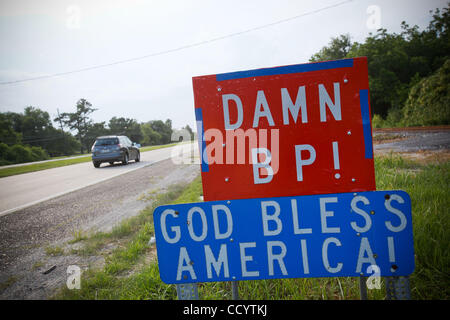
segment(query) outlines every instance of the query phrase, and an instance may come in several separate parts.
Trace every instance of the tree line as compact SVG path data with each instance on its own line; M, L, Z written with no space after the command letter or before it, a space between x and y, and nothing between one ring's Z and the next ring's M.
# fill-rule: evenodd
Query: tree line
M368 57L368 67L372 121L374 127L418 126L429 125L450 125L450 3L441 11L436 8L427 29L420 31L417 25L412 27L403 21L400 33L388 33L386 29L380 29L374 34L370 34L363 43L352 42L351 36L347 34L332 38L328 45L324 47L310 58L311 62L349 58L364 56ZM134 119L114 117L107 122L94 123L90 115L97 110L85 99L80 99L76 104L75 111L59 114L54 120L59 128L54 126L47 112L32 106L26 107L23 113L6 112L0 114L0 165L40 160L46 159L50 157L89 152L96 137L109 134L126 135L134 142L144 145L170 144L173 131L171 120L156 120L140 123ZM185 129L193 136L192 129L187 125Z
M349 34L342 35L331 39L328 45L324 47L310 58L311 62L366 56L368 60L368 65L370 100L373 117L372 123L374 127L420 126L433 125L450 125L450 3L441 11L437 8L432 15L432 19L427 28L421 32L417 26L410 27L404 20L401 24L401 33L388 33L386 29L380 29L374 34L370 34L363 43L352 42Z
M170 143L173 131L171 120L156 120L140 123L136 120L122 117L113 117L107 122L94 122L91 117L92 113L99 109L94 108L90 102L85 99L81 99L76 103L75 111L62 113L53 119L57 127L54 126L49 113L33 106L26 107L23 113L8 112L0 113L0 165L19 163L49 159L49 157L54 157L89 152L97 136L108 135L126 135L134 142L144 145L157 145ZM192 133L191 127L187 126L183 128Z

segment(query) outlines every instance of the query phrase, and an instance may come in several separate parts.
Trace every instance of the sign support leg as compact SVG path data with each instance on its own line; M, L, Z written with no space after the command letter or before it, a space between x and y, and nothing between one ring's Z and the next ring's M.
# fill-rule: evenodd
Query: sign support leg
M231 282L232 286L232 299L235 300L239 300L240 298L239 299L238 285L238 281L233 281Z
M409 280L409 276L400 276L396 277L385 277L386 281L386 288L387 300L410 300L411 298L410 285Z
M176 287L178 300L197 300L199 299L198 294L198 287L196 283L185 283L183 284L177 284Z
M367 300L367 292L366 277L361 276L362 277L359 277L360 296L360 300Z

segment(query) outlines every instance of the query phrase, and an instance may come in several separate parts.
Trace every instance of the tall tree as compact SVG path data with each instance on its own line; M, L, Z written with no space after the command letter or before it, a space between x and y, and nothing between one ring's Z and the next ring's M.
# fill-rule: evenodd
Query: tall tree
M337 37L333 37L327 46L323 47L319 52L315 54L310 58L310 62L315 62L331 60L336 60L345 58L349 52L352 46L351 39L349 34L345 34Z
M141 142L142 138L143 138L141 129L141 125L134 119L125 118L121 117L120 118L114 117L110 119L108 126L110 130L111 134L124 135L128 136L133 142Z
M161 138L161 134L157 132L152 128L152 123L150 122L146 122L148 123L142 123L141 126L141 130L143 138L142 140L142 144L145 145L155 145L160 144Z
M9 113L0 113L0 143L5 143L5 144L10 146L16 144L20 144L22 140L22 136L21 132L16 131L14 127L14 122L13 118L15 117L15 114L11 112L7 112Z
M95 141L97 137L110 134L109 130L106 127L105 122L102 122L98 123L92 123L88 126L87 131L85 137L86 145L89 147L87 148L92 147L92 146Z
M22 143L32 145L39 146L43 146L45 141L49 141L50 138L48 133L53 127L48 112L42 111L41 109L30 106L25 108L24 113L23 119L21 125L22 139L23 139Z
M161 138L158 144L166 144L171 142L172 128L172 122L169 118L164 122L161 120L154 120L149 122L151 127L153 130L161 135Z
M349 35L342 35L336 38L332 38L329 44L311 57L310 61L319 61L364 56L368 57L368 66L371 106L372 112L382 117L393 119L400 115L412 88L424 77L428 77L441 67L450 55L450 2L447 7L442 10L436 9L428 27L421 32L417 26L410 27L406 22L401 22L401 33L390 33L385 29L379 29L375 34L371 34L361 43L351 43Z
M53 120L56 121L60 121L67 127L71 130L76 130L76 136L80 143L80 150L83 154L85 150L89 150L90 147L89 142L86 138L86 135L92 122L90 118L90 114L99 109L92 108L92 104L85 99L79 99L76 105L76 112L72 113L63 113L58 117Z
M403 116L402 120L404 125L411 126L437 125L439 124L450 125L450 59L448 59L440 69L430 76L424 78L411 88L409 96L402 111Z
M10 112L4 113L0 113L0 141L10 146L17 145L27 145L31 147L45 149L49 156L54 156L67 155L72 154L79 149L79 145L72 135L61 130L54 128L52 124L48 113L36 107L29 106L25 108L24 113L16 113Z

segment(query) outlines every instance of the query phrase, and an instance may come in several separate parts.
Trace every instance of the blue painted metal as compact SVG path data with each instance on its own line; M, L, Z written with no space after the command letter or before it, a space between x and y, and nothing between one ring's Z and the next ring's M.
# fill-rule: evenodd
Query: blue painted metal
M195 110L195 114L198 132L197 132L199 144L199 150L201 162L201 168L202 172L209 172L209 168L206 151L204 152L206 148L206 142L204 136L203 117L201 108L196 108Z
M185 283L219 281L232 281L279 278L310 278L314 277L369 276L374 272L367 267L375 263L380 269L380 276L406 276L414 271L414 255L410 196L405 191L394 190L271 198L248 199L181 204L161 206L154 210L154 221L160 277L165 283ZM224 207L229 209L231 220L227 219ZM216 225L214 221L213 208L219 208L216 213ZM364 230L369 220L371 227ZM276 204L280 209L277 215ZM230 221L233 228L228 228Z
M286 74L299 73L315 71L349 67L353 67L353 59L345 59L341 60L329 61L315 63L301 64L269 68L265 68L250 70L233 72L218 74L216 76L216 80L220 81L238 79L244 78L264 76L279 75Z
M363 132L364 140L365 154L365 158L369 159L373 158L373 153L372 136L370 118L369 103L368 90L359 90L360 100L360 105L362 118Z

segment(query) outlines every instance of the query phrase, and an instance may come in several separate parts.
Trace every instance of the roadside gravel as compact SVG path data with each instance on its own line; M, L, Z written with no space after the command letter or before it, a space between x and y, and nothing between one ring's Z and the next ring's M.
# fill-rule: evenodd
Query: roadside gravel
M83 232L108 231L119 222L126 218L137 214L149 204L154 197L145 197L150 193L154 196L165 191L171 185L181 183L190 183L200 172L198 165L176 165L170 160L166 160L111 179L65 195L51 200L46 201L5 216L0 217L0 299L46 299L55 289L64 285L67 279L66 267L73 264L83 267L98 263L101 257L91 257L85 258L73 255L57 255L53 256L45 250L49 247L57 247L74 238L76 233ZM57 266L45 275L44 272L50 270L53 266Z

